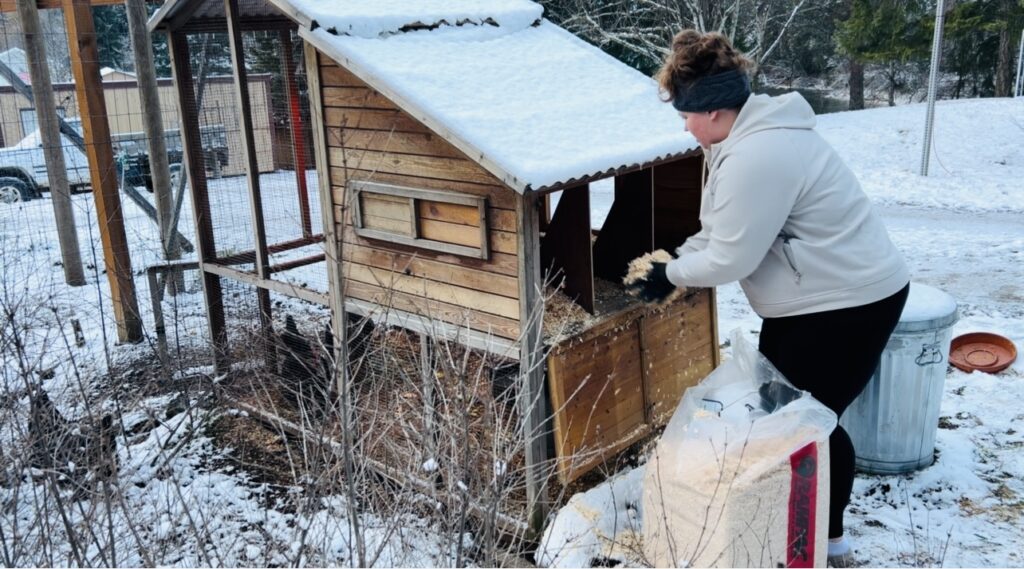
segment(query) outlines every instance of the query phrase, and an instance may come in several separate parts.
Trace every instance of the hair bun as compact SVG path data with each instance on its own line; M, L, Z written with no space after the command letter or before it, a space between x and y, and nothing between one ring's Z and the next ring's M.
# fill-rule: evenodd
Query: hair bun
M728 38L719 32L702 33L693 29L684 29L676 34L673 38L670 51L656 77L666 102L672 100L673 87L674 83L689 84L704 76L735 69L746 70L752 66L752 62L733 47Z

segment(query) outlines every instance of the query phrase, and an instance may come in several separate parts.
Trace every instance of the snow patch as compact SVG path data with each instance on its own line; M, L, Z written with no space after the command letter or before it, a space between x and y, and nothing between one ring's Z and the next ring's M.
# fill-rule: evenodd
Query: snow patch
M957 304L953 297L946 293L931 286L915 283L911 287L906 304L900 318L900 322L924 322L946 317L957 311Z

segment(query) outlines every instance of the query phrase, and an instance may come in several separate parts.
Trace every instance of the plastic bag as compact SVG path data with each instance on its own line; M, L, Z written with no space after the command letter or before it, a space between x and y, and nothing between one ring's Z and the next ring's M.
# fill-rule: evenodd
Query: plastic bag
M643 490L644 554L654 566L793 567L825 566L827 547L829 480L828 437L837 424L837 416L808 393L797 389L737 332L732 333L733 359L727 360L698 385L687 390L647 464ZM821 381L828 381L825 369Z

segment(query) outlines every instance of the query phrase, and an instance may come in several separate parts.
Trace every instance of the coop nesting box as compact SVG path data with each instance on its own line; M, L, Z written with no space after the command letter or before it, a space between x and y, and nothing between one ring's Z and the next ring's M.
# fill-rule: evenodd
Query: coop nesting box
M333 312L375 317L421 333L446 334L469 346L513 358L531 370L521 397L537 402L525 418L528 429L553 430L552 437L529 445L527 463L556 458L561 481L569 482L665 422L684 391L709 373L718 361L713 290L692 290L667 307L652 308L626 296L620 283L630 260L658 248L672 250L699 229L702 152L670 105L660 102L655 82L543 18L541 6L529 1L410 3L399 11L391 3L272 0L266 3L297 24L305 49L321 202L335 214L325 233ZM563 298L579 307L578 315L555 326L541 326L539 315L549 283L560 283ZM603 223L596 229L590 211L593 184L613 184L614 199Z

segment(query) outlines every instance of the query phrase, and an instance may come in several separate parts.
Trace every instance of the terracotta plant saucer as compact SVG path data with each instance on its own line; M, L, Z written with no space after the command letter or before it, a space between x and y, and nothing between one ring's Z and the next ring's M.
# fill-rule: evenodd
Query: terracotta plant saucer
M1005 337L991 333L980 332L965 334L952 339L949 361L952 365L965 372L980 371L988 373L997 373L1007 368L1016 359L1017 351L1013 342Z

